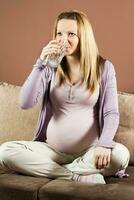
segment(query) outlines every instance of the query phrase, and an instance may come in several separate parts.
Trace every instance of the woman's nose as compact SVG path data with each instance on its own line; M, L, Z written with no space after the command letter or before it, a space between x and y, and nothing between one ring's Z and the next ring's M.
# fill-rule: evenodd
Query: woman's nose
M63 35L59 40L60 44L61 43L67 44L68 42L68 37L66 36L64 37Z
M63 36L63 40L65 41L66 40L67 42L68 38L68 34L64 33Z

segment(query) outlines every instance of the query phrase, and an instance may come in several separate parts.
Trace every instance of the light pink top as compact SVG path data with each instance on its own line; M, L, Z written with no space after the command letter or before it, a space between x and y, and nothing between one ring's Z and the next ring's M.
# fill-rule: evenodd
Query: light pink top
M50 98L53 109L53 114L49 122L47 129L47 138L46 142L52 146L56 149L62 152L71 154L80 153L91 145L95 144L98 140L99 134L98 110L97 108L98 104L99 90L99 85L96 90L92 96L90 96L88 91L85 86L81 86L81 81L74 85L70 85L70 84L66 82L60 86L57 83L53 78L50 89Z

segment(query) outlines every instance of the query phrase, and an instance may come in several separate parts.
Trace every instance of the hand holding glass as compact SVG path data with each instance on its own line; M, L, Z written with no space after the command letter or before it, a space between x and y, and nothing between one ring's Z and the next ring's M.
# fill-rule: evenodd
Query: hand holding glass
M65 55L66 47L66 41L65 41L61 43L56 43L56 41L52 41L45 47L44 47L40 57L43 60L45 60L46 64L51 67L54 68L58 67L58 66L61 62L61 61ZM55 52L55 49L56 47L56 51L58 48L58 51Z

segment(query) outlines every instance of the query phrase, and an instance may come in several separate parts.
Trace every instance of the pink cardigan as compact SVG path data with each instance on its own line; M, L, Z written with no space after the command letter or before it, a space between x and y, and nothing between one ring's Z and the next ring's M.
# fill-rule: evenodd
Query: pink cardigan
M36 132L34 140L39 141L45 142L46 138L46 129L49 121L52 115L52 110L51 105L49 99L49 88L51 80L52 75L53 77L54 69L51 68L46 66L45 66L42 60L40 59L39 58L34 66L32 71L23 85L21 89L19 102L22 109L26 109L31 108L42 98L42 105L39 116L37 126ZM99 117L100 135L99 140L96 146L100 146L112 148L114 147L115 143L113 140L119 124L118 98L117 93L117 87L114 67L112 63L108 60L105 60L103 67L102 74L102 78L100 87L99 104Z

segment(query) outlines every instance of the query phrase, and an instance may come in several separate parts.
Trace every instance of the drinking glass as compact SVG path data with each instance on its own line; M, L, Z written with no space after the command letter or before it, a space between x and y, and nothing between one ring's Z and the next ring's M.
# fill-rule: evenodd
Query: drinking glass
M48 55L46 59L46 61L47 65L53 68L57 68L59 64L60 64L62 60L65 55L66 46L66 42L64 41L61 47L61 49L60 53L55 55L55 54Z

